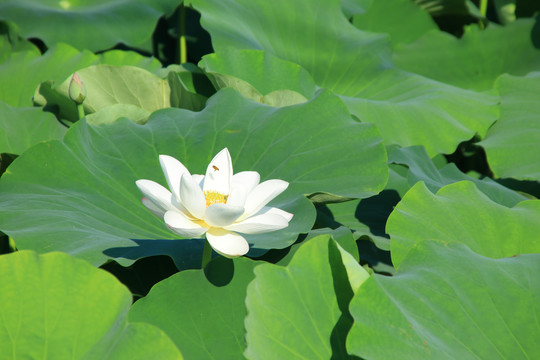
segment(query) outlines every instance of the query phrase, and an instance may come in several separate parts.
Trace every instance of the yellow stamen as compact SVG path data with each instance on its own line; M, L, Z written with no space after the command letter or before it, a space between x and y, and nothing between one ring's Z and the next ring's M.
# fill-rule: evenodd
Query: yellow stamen
M205 191L204 194L206 201L206 205L207 207L213 204L220 203L226 203L228 196L220 193L216 191Z

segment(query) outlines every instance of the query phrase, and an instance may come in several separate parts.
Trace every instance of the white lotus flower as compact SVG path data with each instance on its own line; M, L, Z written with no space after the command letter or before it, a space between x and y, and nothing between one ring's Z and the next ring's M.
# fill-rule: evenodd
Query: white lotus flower
M196 238L206 234L206 238L213 249L218 253L227 257L235 257L243 255L249 251L248 241L240 234L257 234L275 231L286 227L294 215L277 208L265 206L288 187L288 182L275 179L260 183L260 175L254 171L241 172L234 175L229 151L225 148L213 158L207 168L206 175L192 175L182 163L171 156L160 155L159 160L170 190L151 180L137 180L136 184L144 196L142 202L152 213L163 219L168 227L178 235L188 238Z

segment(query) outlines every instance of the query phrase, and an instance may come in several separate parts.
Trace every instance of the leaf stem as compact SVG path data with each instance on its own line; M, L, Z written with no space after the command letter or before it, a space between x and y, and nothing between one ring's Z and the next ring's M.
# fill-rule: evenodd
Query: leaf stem
M201 269L204 269L206 266L210 261L212 257L212 248L209 243L207 239L205 239L205 242L202 255L202 260Z
M479 11L482 18L480 19L479 20L479 26L482 31L485 27L484 22L486 18L488 2L488 0L480 0L479 7Z
M488 0L480 0L479 9L480 13L484 19L486 17L487 11Z
M179 59L179 63L182 64L187 62L187 49L186 45L185 26L185 22L186 16L184 3L180 4L179 15L178 33L179 43L179 53L178 57Z
M84 108L82 102L81 104L77 104L78 118L80 120L85 117L85 113Z

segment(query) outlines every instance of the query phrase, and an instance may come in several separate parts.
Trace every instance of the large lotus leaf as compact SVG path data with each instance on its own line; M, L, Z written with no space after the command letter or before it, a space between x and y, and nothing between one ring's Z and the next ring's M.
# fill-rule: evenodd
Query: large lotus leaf
M40 51L34 44L27 40L22 38L19 33L17 26L13 22L8 22L0 21L0 63L4 62L12 53L21 52L32 51L38 56L40 55Z
M408 252L422 239L437 239L452 243L463 243L481 255L494 258L507 257L522 254L540 252L540 200L526 200L511 208L495 203L477 189L473 182L463 181L442 187L436 194L431 193L423 182L419 182L406 194L390 216L387 223L387 231L391 237L391 251L393 264L398 268Z
M95 64L128 65L137 66L153 70L159 62L141 56L131 52L123 52L113 51L104 53L100 55L95 55L85 49L81 52L68 45L60 43L52 47L41 56L38 52L32 50L14 53L4 62L0 64L0 99L12 106L22 107L33 105L33 95L40 82L49 81L59 84L74 72Z
M159 60L155 58L151 57L146 57L138 53L133 51L117 50L112 50L99 54L99 64L103 64L119 66L126 66L124 65L134 66L145 69L151 72L155 72L159 70L162 66Z
M389 153L389 162L406 165L409 169L408 174L408 180L410 188L419 181L424 181L425 185L434 193L444 186L453 183L464 180L473 181L478 188L493 201L505 206L512 207L518 203L527 199L526 197L510 189L503 186L488 178L480 179L474 178L463 173L453 164L448 164L440 169L437 168L427 154L424 148L420 146L405 148L398 148Z
M431 31L412 44L400 46L395 50L394 59L397 66L406 70L443 82L464 88L481 91L491 89L497 77L505 72L515 75L523 75L535 70L540 70L540 51L534 47L531 38L531 30L534 25L534 19L521 19L504 27L492 23L484 30L480 30L475 24L467 27L464 35L459 39L447 33L439 31Z
M540 255L521 255L514 258L492 259L481 256L463 245L423 241L411 250L394 277L374 275L362 285L351 301L350 308L354 323L347 339L347 349L352 353L366 359L375 360L399 359L404 360L433 359L443 360L504 359L535 359L540 357L538 342L540 327L535 315L540 311L540 284L538 274L540 270Z
M327 235L322 235L310 240L300 247L286 267L272 264L262 264L255 268L255 279L248 287L246 301L248 315L245 320L247 347L244 355L249 359L351 359L345 348L345 339L352 322L348 309L349 303L354 293L369 276L350 254L340 248L332 238Z
M387 219L393 208L400 200L399 196L395 191L385 190L376 196L367 199L350 201L341 203L329 204L325 208L318 207L317 218L317 225L340 229L340 226L344 226L353 231L353 235L358 249L359 257L362 261L368 263L371 268L377 272L390 274L394 272L390 256L390 240L389 236L385 234L385 227Z
M365 13L354 15L353 20L354 26L362 30L380 33L385 33L389 34L394 45L400 43L409 43L415 40L430 30L438 30L437 26L427 11L420 8L410 0L388 0L384 1L372 1Z
M30 147L39 142L54 139L61 139L65 133L67 128L57 121L53 114L42 111L42 109L33 107L19 108L14 108L0 100L0 153L5 153L20 154Z
M348 228L342 226L335 229L327 228L320 228L310 231L302 242L298 242L292 245L288 250L287 254L274 263L284 266L288 265L298 249L311 239L319 237L321 235L330 235L342 249L348 252L353 257L356 262L360 261L357 245L352 233ZM265 256L265 260L268 261L269 254Z
M114 122L120 118L125 117L139 124L144 124L150 115L150 112L134 105L128 104L115 104L109 105L103 107L96 112L86 115L86 120L89 124L94 125L108 124Z
M133 66L117 66L100 64L88 67L77 71L79 77L86 87L87 95L83 105L86 114L91 114L105 107L117 104L132 105L136 106L147 112L151 112L165 108L170 107L170 88L167 81L160 78L147 70ZM78 120L77 110L74 102L69 99L69 87L71 80L71 75L59 85L47 91L43 89L37 89L41 97L35 96L34 99L38 104L48 106L58 105L61 117L73 121ZM132 115L130 111L126 116Z
M72 1L68 0L61 1L53 0L8 0L0 2L0 19L13 21L20 27L22 36L38 38L44 41L46 45L50 47L60 42L68 43L79 49L87 49L95 51L108 49L120 43L132 46L137 46L150 39L158 20L162 15L170 13L179 5L179 0L101 0L97 1L89 0Z
M423 144L431 155L439 153L452 153L460 142L470 139L475 133L483 134L496 118L497 114L495 97L468 91L430 80L418 75L405 72L392 66L389 38L385 35L364 32L357 29L344 18L338 0L282 0L270 2L263 0L192 0L193 6L202 13L202 25L210 32L214 48L218 51L225 51L231 48L264 50L286 60L299 64L311 74L317 85L327 88L343 96L350 111L362 121L375 123L380 129L386 144L398 144L404 146Z
M389 239L385 237L385 229L386 221L394 206L399 202L400 198L397 192L390 190L385 190L376 196L366 199L352 201L327 205L331 215L330 223L324 223L328 226L332 226L332 221L336 223L333 227L337 225L343 225L353 230L356 238L363 236L368 236L374 240L382 249L389 250Z
M279 178L290 182L289 188L271 203L295 214L289 227L276 232L254 236L249 239L257 249L283 248L295 241L299 233L310 231L316 215L313 206L303 195L315 192L325 192L336 196L359 198L374 195L384 187L388 174L385 151L377 130L373 125L354 122L340 99L328 92L322 92L308 103L278 109L247 100L232 89L225 89L210 98L206 108L200 112L171 108L154 113L143 127L122 119L110 125L93 127L82 121L72 126L62 142L53 141L33 147L17 159L0 180L0 229L15 239L19 249L31 248L39 252L61 250L86 259L96 265L103 263L109 254L126 263L141 257L159 254L169 254L176 258L191 257L194 251L200 252L201 248L188 241L176 241L167 247L153 239L176 239L175 235L167 229L162 220L155 217L142 206L140 193L134 184L137 179L150 179L166 185L158 160L158 154L168 154L181 160L192 173L204 173L208 162L222 148L227 147L232 155L235 172L250 170L258 171L263 179Z
M440 153L448 154L454 152L459 142L470 139L476 134L483 137L491 124L496 120L498 113L496 106L498 98L492 95L476 93L468 90L459 90L454 87L398 71L386 71L363 93L366 98L358 97L342 97L352 113L359 117L362 122L374 122L380 130L387 145L396 144L403 146L423 145L430 156L434 156Z
M538 100L540 96L540 72L536 72L523 77L517 77L506 75L501 76L496 83L496 87L501 95L501 117L488 132L485 139L479 143L486 151L488 162L493 172L499 177L513 177L519 179L531 179L540 181L540 163L538 155L540 151L540 104Z
M360 261L358 250L355 239L351 231L345 227L340 227L336 229L324 228L315 229L309 232L306 237L305 242L320 235L324 235L328 234L332 236L332 237L341 248L351 254L354 259L358 262ZM287 265L280 261L279 264L282 265Z
M220 257L209 263L205 270L191 270L183 271L155 285L146 297L135 303L129 313L129 320L150 323L165 331L181 350L186 359L205 359L234 360L241 359L246 346L245 339L244 319L247 313L245 302L247 287L254 277L253 270L257 262L244 258L231 260Z
M182 108L195 111L199 111L203 109L206 104L207 97L197 93L190 91L184 82L179 74L174 72L170 72L167 78L171 93L170 100L172 107Z
M0 257L0 303L0 316L2 323L0 330L0 359L139 359L157 358L162 359L182 359L181 354L164 332L150 324L127 322L127 314L132 300L131 293L114 276L100 269L96 269L86 262L62 253L51 253L40 256L31 251L20 251Z
M372 4L373 0L341 0L340 3L343 13L348 20L353 16L357 14L361 14L365 13L368 7Z
M213 77L216 88L220 88L228 86L236 87L238 91L243 93L241 85L237 87L233 85L238 84L238 79L245 81L255 89L260 97L271 93L278 90L291 90L297 92L307 99L311 99L315 93L316 85L308 72L300 66L292 62L282 60L272 54L257 50L234 50L230 50L216 53L204 56L199 65L208 73ZM260 99L253 99L259 102Z
M153 73L164 79L167 79L171 90L171 106L197 111L202 110L206 103L207 98L214 94L216 90L206 74L194 64L186 63L180 65L174 64L170 65L166 68L161 68Z
M20 52L12 54L4 63L0 64L0 99L12 106L22 107L33 105L32 97L37 86L42 82L48 80L52 80L59 83L76 70L89 66L96 62L97 56L88 51L84 51L80 52L68 45L64 44L57 44L41 56L34 51Z

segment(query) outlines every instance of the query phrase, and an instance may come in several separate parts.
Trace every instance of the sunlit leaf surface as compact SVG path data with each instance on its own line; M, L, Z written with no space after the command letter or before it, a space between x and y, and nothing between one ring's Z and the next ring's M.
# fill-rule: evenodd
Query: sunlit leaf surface
M464 243L474 251L484 256L496 258L514 256L514 255L540 252L540 223L538 219L540 215L540 200L526 200L511 208L493 202L478 190L472 182L463 181L442 187L436 194L431 193L422 182L417 183L403 198L388 219L387 230L392 239L391 248L393 264L398 268L408 252L421 240L434 239L445 241L449 243Z
M61 253L51 253L40 256L30 250L0 256L0 300L2 304L0 308L0 318L2 322L0 329L0 359L32 358L37 359L146 359L154 357L161 359L182 359L180 352L162 330L149 324L142 323L131 323L127 321L127 312L131 304L131 294L116 278L104 271L95 268L86 262Z
M537 274L540 269L540 256L536 254L496 260L484 257L459 244L449 244L431 241L422 241L406 257L394 277L375 275L365 282L351 301L350 309L354 323L347 339L347 349L353 354L372 360L401 359L533 359L540 355L536 340L540 327L534 315L540 310L538 300L540 288Z
M134 182L139 179L150 179L166 185L158 161L158 154L172 155L183 162L192 173L203 173L210 159L222 148L229 147L235 172L250 170L259 171L262 180L276 178L291 182L288 190L271 203L295 215L288 228L276 232L250 236L249 240L256 249L284 248L296 240L299 233L310 231L315 218L315 209L303 195L320 191L337 200L343 197L363 198L376 194L383 188L388 176L385 150L375 126L353 122L340 99L325 91L308 103L279 109L249 101L232 89L225 89L212 97L204 110L198 113L174 108L155 112L144 127L123 119L108 126L93 127L84 122L77 123L68 132L63 142L54 141L38 145L23 154L0 180L1 205L0 228L15 239L19 248L41 251L61 250L83 258L94 264L101 264L109 257L119 258L126 263L141 257L159 254L170 254L179 264L190 258L200 259L200 246L190 241L162 242L177 238L167 228L162 220L155 217L141 204L141 195Z

